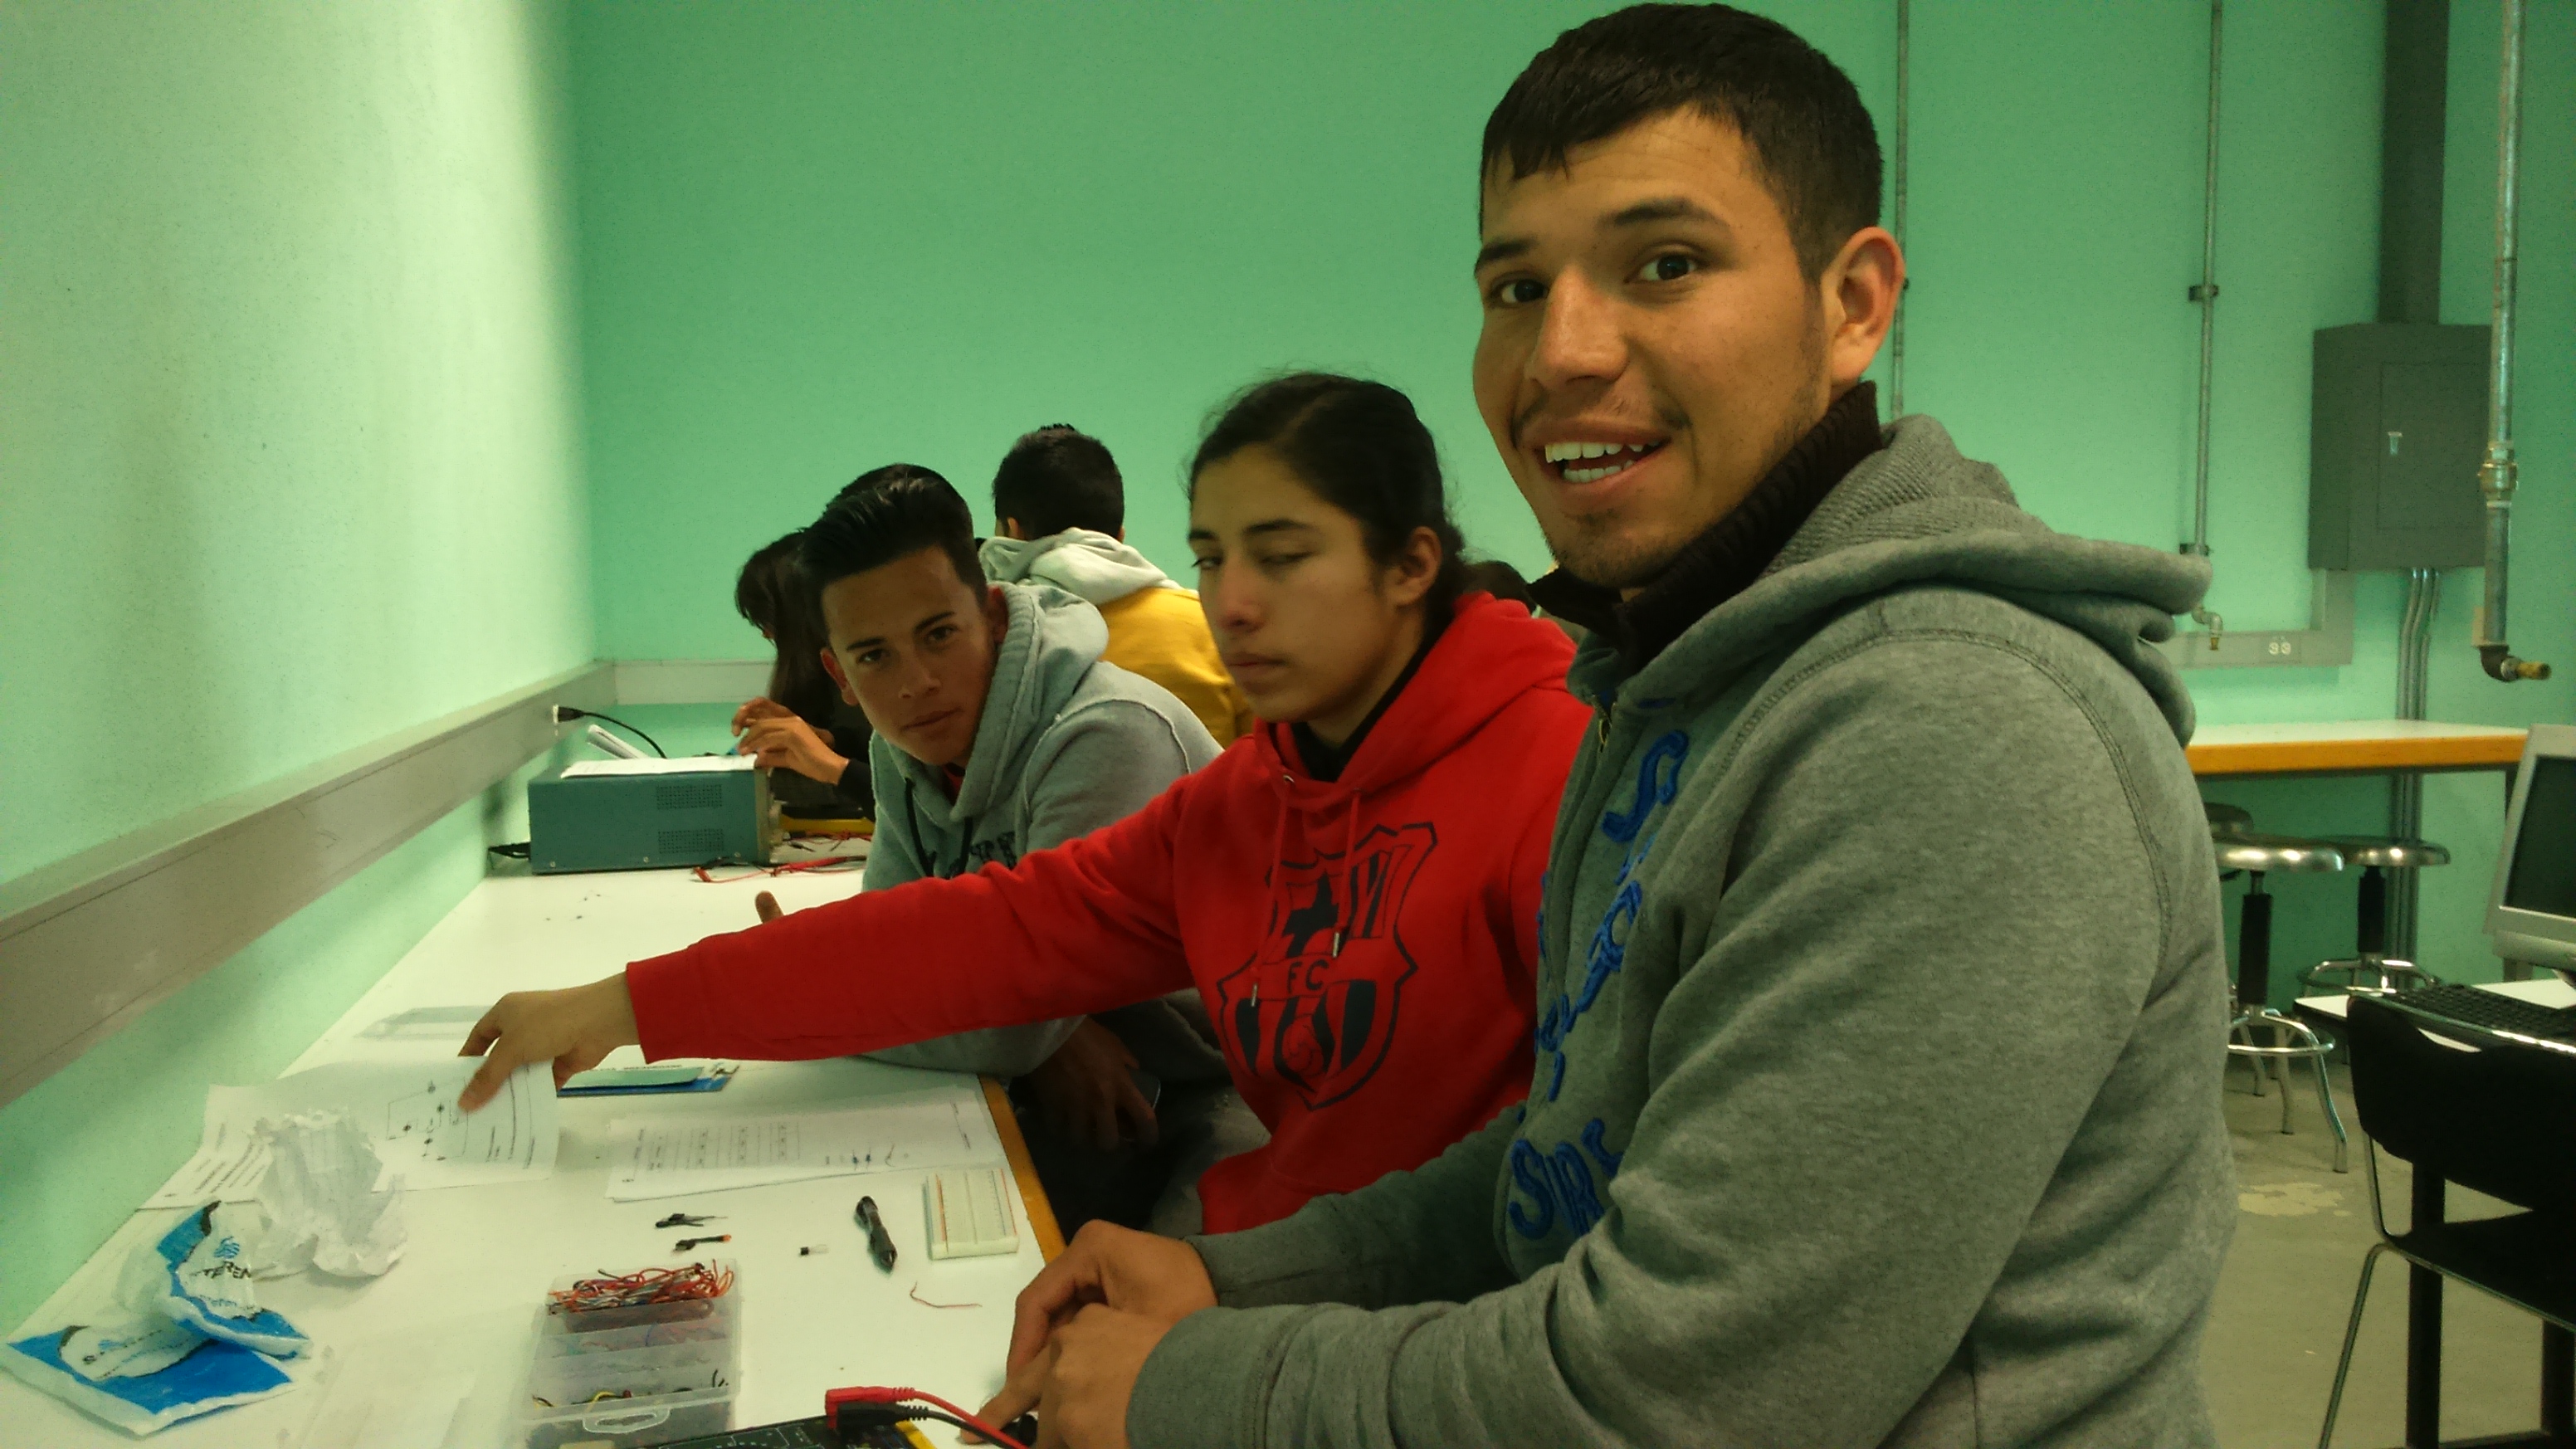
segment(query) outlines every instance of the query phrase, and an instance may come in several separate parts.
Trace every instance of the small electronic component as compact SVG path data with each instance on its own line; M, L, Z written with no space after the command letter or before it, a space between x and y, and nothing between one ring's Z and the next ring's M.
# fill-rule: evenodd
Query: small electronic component
M673 1252L690 1252L702 1244L730 1242L730 1234L693 1237L680 1239L674 1246Z
M657 1229L665 1230L675 1227L701 1227L722 1215L695 1215L677 1212L672 1212L655 1223Z
M1013 1187L1001 1169L979 1168L935 1171L924 1183L926 1228L930 1258L939 1259L1015 1253L1020 1244L1009 1200Z

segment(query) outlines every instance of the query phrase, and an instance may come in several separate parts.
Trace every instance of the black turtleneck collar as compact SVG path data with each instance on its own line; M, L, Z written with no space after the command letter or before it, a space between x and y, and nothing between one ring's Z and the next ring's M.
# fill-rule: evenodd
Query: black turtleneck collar
M1560 568L1532 583L1530 590L1547 612L1606 635L1617 644L1632 669L1643 666L1707 613L1753 584L1827 495L1860 462L1883 445L1872 383L1863 381L1842 396L1736 506L1690 543L1632 599L1622 601L1615 590L1584 583Z
M1291 732L1300 761L1310 777L1322 783L1335 783L1368 735L1415 676L1446 627L1449 618L1444 610L1436 627L1429 630L1404 669L1388 687L1364 719L1338 747L1324 742L1305 721L1295 723Z

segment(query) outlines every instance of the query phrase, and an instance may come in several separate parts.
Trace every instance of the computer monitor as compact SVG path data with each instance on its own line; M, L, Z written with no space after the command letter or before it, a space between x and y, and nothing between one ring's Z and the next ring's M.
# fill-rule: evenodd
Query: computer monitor
M2576 981L2576 726L2536 725L2531 728L2513 790L2486 924L2497 956L2549 967Z

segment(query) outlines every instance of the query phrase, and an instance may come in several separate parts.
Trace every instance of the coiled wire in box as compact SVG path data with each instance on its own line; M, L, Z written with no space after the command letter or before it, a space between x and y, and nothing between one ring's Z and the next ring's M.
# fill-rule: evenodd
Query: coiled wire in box
M677 1296L658 1296L648 1289L600 1292L601 1284L635 1284L648 1276L571 1275L557 1280L540 1315L520 1424L526 1449L556 1449L578 1443L601 1443L620 1449L641 1449L728 1430L739 1390L741 1291L731 1259L651 1272L653 1278L686 1277L692 1287Z

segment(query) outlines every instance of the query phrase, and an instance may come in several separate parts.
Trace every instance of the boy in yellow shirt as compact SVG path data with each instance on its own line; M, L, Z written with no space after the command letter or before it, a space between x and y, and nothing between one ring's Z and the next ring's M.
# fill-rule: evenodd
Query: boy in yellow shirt
M995 474L992 497L998 533L982 545L980 562L990 581L1047 583L1092 602L1108 625L1109 643L1101 658L1157 683L1182 701L1223 747L1252 727L1250 706L1223 666L1194 592L1176 584L1123 539L1123 482L1109 450L1099 440L1059 423L1025 434L1014 443Z

